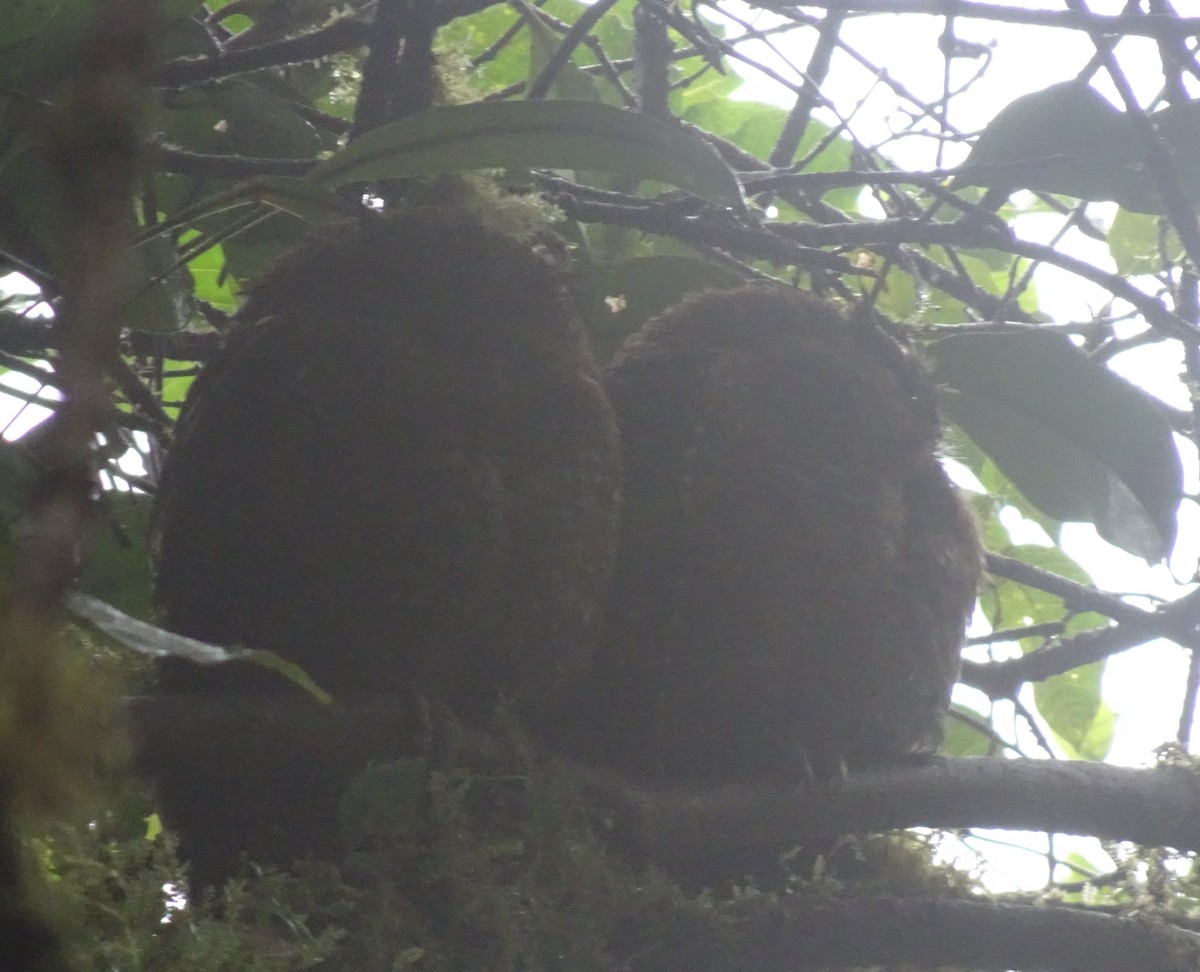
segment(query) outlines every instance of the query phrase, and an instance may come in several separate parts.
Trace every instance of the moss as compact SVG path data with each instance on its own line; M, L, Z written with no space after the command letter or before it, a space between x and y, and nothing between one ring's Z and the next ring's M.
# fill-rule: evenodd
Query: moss
M96 642L83 630L70 624L57 633L8 613L1 623L5 642L0 648L0 775L13 810L20 816L53 813L85 802L95 781L96 768L121 764L129 755L121 712L116 702L119 677L99 660Z
M128 822L107 815L82 827L59 826L33 842L50 879L49 899L63 932L72 968L81 972L283 972L311 968L332 954L343 933L325 921L319 931L310 931L308 914L300 907L312 901L307 885L292 875L272 874L229 882L220 894L185 904L180 895L185 875L175 854L173 839L164 833L153 840L128 832Z
M143 795L126 793L123 804L82 828L59 827L34 845L48 875L75 967L85 972L284 972L317 967L324 972L457 972L469 968L495 972L606 972L625 963L668 968L680 942L703 941L703 969L737 968L739 956L754 954L760 929L785 920L792 910L853 894L962 896L972 894L973 881L951 868L931 865L928 841L908 833L845 842L811 873L795 874L787 890L771 891L742 886L719 893L687 893L661 871L634 867L618 858L602 841L603 811L580 794L567 768L533 761L518 734L510 732L507 749L487 771L459 766L433 768L424 757L376 764L354 781L343 803L343 838L352 849L338 863L305 863L283 872L251 868L219 890L183 902L177 893L187 882L169 834L147 839L144 818L150 806Z

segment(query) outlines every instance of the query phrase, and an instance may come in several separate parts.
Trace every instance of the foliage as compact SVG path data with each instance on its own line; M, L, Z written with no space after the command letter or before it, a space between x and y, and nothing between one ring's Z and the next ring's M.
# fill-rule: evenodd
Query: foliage
M986 84L994 51L954 32L978 33L991 8L964 2L940 20L941 90L903 84L901 69L871 63L855 24L884 22L844 0L795 8L761 2L751 23L729 5L662 0L394 3L176 1L136 6L148 43L104 46L92 27L120 5L93 0L20 0L0 17L0 373L38 408L65 413L56 393L78 400L79 371L52 320L71 323L82 293L103 296L120 341L85 350L108 398L78 429L108 478L85 539L79 470L36 434L0 450L0 554L6 599L0 657L0 831L11 837L10 809L45 811L80 802L92 764L112 758L111 689L92 669L113 644L73 627L55 643L65 583L86 540L79 589L133 617L151 620L145 499L196 367L211 354L247 280L314 225L401 194L489 211L510 230L558 249L571 269L597 354L605 358L646 319L691 291L766 276L796 283L862 313L888 316L926 347L951 427L946 451L969 485L991 556L960 709L946 748L957 756L1009 750L1102 761L1112 745L1115 716L1100 695L1108 657L1161 638L1190 653L1200 616L1185 537L1198 428L1191 395L1164 400L1180 369L1189 392L1200 382L1200 234L1195 223L1197 107L1189 23L1170 14L1029 13L1023 38L1052 27L1092 39L1075 77L1009 101L975 140L955 125L957 106ZM498 782L444 772L426 780L442 840L398 850L388 873L273 877L162 922L161 883L179 880L169 847L84 827L39 845L53 882L84 911L102 950L77 949L85 967L291 969L336 953L345 916L320 909L357 899L362 945L403 942L385 967L469 967L480 954L439 952L446 941L484 941L513 968L536 968L562 953L586 968L621 921L612 907L674 908L683 899L664 882L611 867L571 804L551 795L515 835L476 830L467 797ZM1196 895L1190 868L1114 847L1101 867L1068 857L1060 893L1084 904L1124 905L1151 892L1180 909ZM1177 572L1162 584L1173 604L1099 588L1062 547L1066 521L1090 523L1112 545ZM88 161L70 145L112 148L104 136L139 126L142 167L113 165L137 182L111 237L89 236ZM407 11L401 71L421 58L421 28L435 39L437 78L373 102L370 77L389 41L372 18L388 5ZM434 918L401 905L410 865L441 891L445 914L472 914L471 934L433 934ZM1052 319L1042 271L1051 267L1099 291L1087 320ZM1139 101L1121 38L1139 37L1160 54L1163 90ZM860 64L869 79L852 109L828 81L837 61ZM774 81L782 105L744 98L733 63ZM861 122L879 90L900 107L883 135ZM1192 658L1176 741L1186 747L1200 682ZM764 43L807 54L802 82L766 57ZM1155 353L1149 393L1127 379L1124 365L1143 352ZM921 170L900 169L914 141L926 146ZM81 268L95 265L104 288L81 286ZM1054 223L1050 243L1036 242L1030 227ZM1086 239L1102 244L1097 259L1078 256ZM46 503L75 488L76 505Z
M73 969L112 972L147 972L188 969L203 972L281 972L314 967L332 953L343 935L332 925L314 934L308 930L309 916L297 910L307 897L303 885L287 875L269 874L229 882L220 895L186 903L180 893L184 880L171 837L164 833L153 839L129 830L132 820L110 810L83 828L60 825L30 842L48 877L43 897L63 926Z

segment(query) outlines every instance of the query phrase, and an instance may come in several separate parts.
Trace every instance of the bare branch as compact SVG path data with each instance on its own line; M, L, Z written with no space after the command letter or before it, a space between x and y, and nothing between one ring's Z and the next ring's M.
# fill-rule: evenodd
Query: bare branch
M802 6L809 8L835 9L844 13L882 14L891 16L909 14L976 19L1030 26L1081 31L1096 34L1142 36L1171 41L1200 36L1200 17L1183 17L1133 14L1105 15L1066 11L1041 10L997 4L970 2L966 0L816 0L812 2L805 1ZM748 0L749 4L762 9L786 12L799 5L789 0Z

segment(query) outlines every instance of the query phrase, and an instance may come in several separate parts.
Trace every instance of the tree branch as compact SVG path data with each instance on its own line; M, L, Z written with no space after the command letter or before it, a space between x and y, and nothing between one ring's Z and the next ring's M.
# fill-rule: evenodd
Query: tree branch
M172 89L184 88L254 71L310 61L363 46L367 42L372 26L356 19L346 18L338 20L324 28L280 41L214 55L181 57L161 64L154 73L153 82L157 87Z
M845 13L881 14L890 16L909 14L975 19L1031 26L1082 31L1092 33L1149 37L1164 41L1173 41L1200 36L1200 17L1130 14L1106 15L1067 11L1040 10L996 4L970 2L966 0L816 0L812 2L804 1L803 7L835 10ZM788 11L798 5L792 0L747 0L749 5L767 10Z
M1131 769L1092 763L990 758L930 759L923 764L858 772L830 781L805 781L798 765L795 786L730 787L714 790L639 787L609 772L571 764L585 796L602 808L606 839L633 861L653 862L674 873L702 873L714 861L763 860L797 844L825 841L842 834L864 834L916 826L943 828L983 827L1081 834L1186 850L1200 850L1200 774L1184 768ZM279 828L293 828L302 848L328 849L334 841L332 822L339 796L351 777L372 759L393 759L426 751L428 732L408 697L384 696L344 698L330 708L297 696L159 696L130 700L140 743L138 767L152 779L174 781L164 791L177 793L176 810L218 842L253 848L256 833L265 832L277 843ZM486 736L470 736L458 759L483 766L500 745Z
M538 75L530 82L526 96L527 100L536 100L546 97L556 78L568 61L573 51L584 39L591 28L616 4L617 0L597 0L593 4L585 9L564 36Z
M806 132L813 108L819 102L825 102L820 90L827 77L833 54L839 43L839 34L846 15L840 10L834 9L829 11L818 28L818 37L805 73L803 91L798 95L767 160L772 166L781 167L791 164Z
M1073 908L913 898L860 898L812 903L804 898L782 899L772 907L761 898L750 898L728 910L727 921L739 923L737 965L730 966L728 932L699 912L694 921L682 920L677 931L629 958L624 967L633 972L719 972L733 967L764 972L791 972L812 966L957 967L972 969L1038 969L1047 972L1182 972L1194 970L1200 962L1200 936L1147 918L1110 916Z
M1132 769L1093 763L983 757L932 759L925 765L857 772L831 782L785 787L733 788L705 792L637 789L610 774L580 769L587 790L614 810L609 838L635 859L657 862L671 872L694 867L704 856L761 858L765 852L848 834L864 834L916 826L950 829L977 827L1080 834L1185 850L1200 849L1200 816L1194 812L1200 798L1200 773L1176 767Z
M368 53L362 67L362 78L350 135L353 139L391 119L390 111L391 103L396 91L398 74L397 65L401 42L412 22L415 7L407 0L379 0L367 39Z
M1155 614L1130 604L1116 595L1106 593L1094 587L1072 581L1050 571L1032 565L1018 559L988 552L985 558L986 569L989 573L1044 591L1062 599L1067 609L1072 612L1091 611L1104 615L1120 622L1136 625L1152 623Z

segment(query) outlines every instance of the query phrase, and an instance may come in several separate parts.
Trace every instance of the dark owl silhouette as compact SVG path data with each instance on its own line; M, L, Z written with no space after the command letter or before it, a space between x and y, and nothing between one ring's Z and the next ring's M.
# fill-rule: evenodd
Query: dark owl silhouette
M254 283L227 345L193 385L163 471L156 504L157 598L167 627L208 641L272 649L299 663L319 684L337 694L415 690L442 700L466 721L483 722L502 695L534 710L586 667L614 553L620 460L613 418L579 322L556 271L527 246L455 213L427 208L384 218L365 218L318 232ZM288 691L284 679L246 664L206 669L170 659L161 665L161 686L166 692Z
M801 779L806 764L820 771L891 760L936 744L958 669L961 640L981 573L976 529L936 457L940 431L931 384L914 354L878 327L846 321L827 304L796 291L762 286L696 296L655 318L625 344L606 374L625 450L625 502L619 552L607 613L608 630L591 670L560 711L553 731L566 752L644 780L710 783Z

